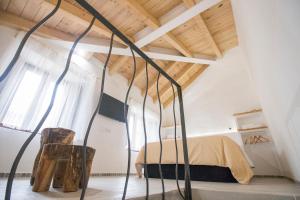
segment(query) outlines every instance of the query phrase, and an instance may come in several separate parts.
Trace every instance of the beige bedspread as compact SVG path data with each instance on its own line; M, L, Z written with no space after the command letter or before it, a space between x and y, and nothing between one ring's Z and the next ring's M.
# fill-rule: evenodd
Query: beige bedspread
M233 141L229 138L225 136L207 136L205 137L193 137L187 139L189 155L189 163L192 165L210 165L214 166L227 167L231 170L232 174L239 183L244 184L248 184L253 175L253 173L244 155L239 146ZM175 145L174 140L163 140L163 147L162 164L176 164ZM159 163L159 159L160 149L159 142L152 143L148 143L147 148L147 164L155 164ZM144 162L144 148L142 148L139 153L136 160L136 165L138 173L141 173L141 168ZM178 164L184 164L182 145L182 140L178 140Z

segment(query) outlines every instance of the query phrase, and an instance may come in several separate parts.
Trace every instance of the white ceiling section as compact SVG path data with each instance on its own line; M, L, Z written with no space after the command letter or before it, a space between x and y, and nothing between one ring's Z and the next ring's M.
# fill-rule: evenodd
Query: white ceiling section
M237 28L240 45L248 59L249 63L249 69L253 77L260 100L263 109L280 157L284 170L284 174L300 182L300 154L299 150L300 132L299 128L300 120L300 107L299 103L300 89L300 62L299 58L300 46L299 38L300 32L300 1L296 0L263 0L254 0L248 1L232 0L233 11Z
M182 62L200 64L211 64L215 63L215 59L211 58L206 58L195 55L194 57L188 57L176 54L166 53L161 53L148 51L144 51L144 53L148 56L153 59ZM109 45L105 45L106 41L104 41L103 40L103 44L94 44L97 43L101 43L102 41L98 41L100 42L90 43L80 43L77 45L77 49L78 49L90 52L103 53L107 54L109 51ZM55 45L56 45L69 49L73 44L73 42L68 41L64 41L56 39L50 39L40 38L40 39L45 41L50 44ZM132 56L131 50L127 48L115 47L111 50L113 55L117 55ZM137 53L136 55L135 53L136 57L140 57Z
M187 9L186 11L181 14L170 20L141 39L134 44L140 48L147 45L148 44L162 36L168 32L183 24L197 15L202 12L214 5L220 2L220 0L203 0L191 8Z

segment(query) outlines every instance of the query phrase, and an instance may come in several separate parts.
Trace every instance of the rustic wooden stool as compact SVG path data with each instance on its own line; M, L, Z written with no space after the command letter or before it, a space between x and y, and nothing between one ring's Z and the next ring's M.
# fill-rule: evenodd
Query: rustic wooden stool
M68 129L60 128L47 128L43 130L41 134L40 147L39 151L35 159L35 160L31 177L30 184L32 185L34 184L36 172L42 151L45 144L53 143L66 144L72 144L75 133L74 131ZM57 164L57 168L65 168L66 166L66 162L62 161Z
M64 192L74 192L81 188L82 184L81 182L82 178L82 160L83 146L77 145L51 144L45 144L43 148L38 166L36 171L34 184L32 190L36 192L41 192L48 191L50 186L53 175L54 175L53 187L57 188L62 187ZM87 178L86 183L88 183L88 178L90 174L93 158L95 153L95 149L87 146L86 171L86 176ZM56 165L63 161L67 162L65 168L60 165L56 168Z

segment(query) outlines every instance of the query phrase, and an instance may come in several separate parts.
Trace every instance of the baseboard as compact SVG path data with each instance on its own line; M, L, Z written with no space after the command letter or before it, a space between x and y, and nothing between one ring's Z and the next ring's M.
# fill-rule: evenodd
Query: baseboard
M95 177L108 176L126 176L126 173L121 173L115 172L117 173L93 173L89 176ZM31 173L17 173L16 172L15 177L22 178L26 178L31 177ZM9 173L0 173L0 178L7 178L9 175ZM130 176L134 176L138 174L135 173L130 173Z
M113 173L93 173L89 176L96 177L110 176L114 177L121 176L126 176L126 173L122 173L117 172ZM285 176L271 175L254 175L254 177L265 178L284 178L289 180L295 182L294 180L290 178ZM31 173L17 173L16 172L15 177L20 178L26 178L31 177ZM9 174L10 173L0 173L0 178L7 178ZM138 174L134 173L130 173L130 176L135 176Z
M92 173L91 176L95 177L100 176L126 176L126 173ZM134 176L138 174L135 173L130 173L130 176Z
M263 178L282 178L287 179L293 182L294 182L296 181L291 178L286 176L278 175L254 175L254 177Z
M20 178L25 177L31 177L31 173L16 173L15 176L16 177ZM0 178L7 178L9 175L9 173L0 173Z

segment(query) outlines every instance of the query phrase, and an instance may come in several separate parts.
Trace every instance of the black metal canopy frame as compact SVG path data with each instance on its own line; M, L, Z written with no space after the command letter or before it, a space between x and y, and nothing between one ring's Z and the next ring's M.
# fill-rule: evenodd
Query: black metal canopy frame
M18 165L26 149L32 140L36 135L51 111L55 100L57 89L67 73L69 68L72 57L78 43L90 30L96 19L113 32L110 41L110 47L102 72L102 78L100 96L98 103L88 125L84 139L82 156L83 155L82 169L83 175L82 179L83 187L80 198L82 200L84 199L87 187L86 160L86 149L89 133L95 117L101 104L103 92L105 84L105 76L108 62L110 58L113 46L113 40L114 36L119 37L122 41L128 45L131 51L133 59L133 67L132 78L125 97L125 107L127 103L131 88L135 79L136 69L136 64L135 53L145 60L146 78L146 91L143 103L143 121L145 141L144 148L145 153L144 158L144 165L147 165L147 138L145 118L145 108L148 91L148 63L158 71L156 87L159 103L159 110L160 114L158 135L159 134L160 145L159 170L162 187L162 199L165 199L165 191L163 173L161 169L162 152L163 146L161 138L161 133L162 111L160 97L158 88L159 80L161 75L168 79L171 85L173 93L173 113L175 130L174 130L176 161L176 168L175 173L177 186L179 194L184 200L192 200L192 196L190 180L189 162L186 135L184 112L181 86L144 53L95 9L85 0L76 0L79 5L81 6L93 16L93 18L85 31L78 36L70 50L65 67L63 71L58 78L52 93L51 100L46 111L30 136L29 136L21 147L12 165L6 187L5 200L10 200L13 182ZM178 97L180 114L182 137L183 152L185 169L185 183L184 194L180 189L178 181L178 149L176 135L175 92L174 86L176 86ZM57 4L51 12L27 32L23 38L11 61L0 76L0 83L4 81L11 72L22 51L24 46L31 35L56 13L61 4L61 0L57 0ZM126 133L128 145L128 156L127 171L123 193L122 200L126 199L126 195L130 172L131 154L130 137L127 119L127 110L124 106L124 112L126 128ZM149 184L147 172L147 167L145 167L144 172L146 180L146 192L145 199L149 199Z

